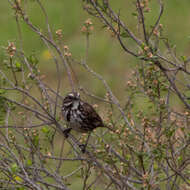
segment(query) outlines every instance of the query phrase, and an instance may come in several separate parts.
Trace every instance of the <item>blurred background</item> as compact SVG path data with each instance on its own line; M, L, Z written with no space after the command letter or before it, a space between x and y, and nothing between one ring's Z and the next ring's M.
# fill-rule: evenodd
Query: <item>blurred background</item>
M120 98L122 98L126 83L131 74L131 70L138 64L137 60L123 52L120 46L109 31L107 29L103 29L103 25L93 18L92 19L94 26L94 30L90 38L90 43L88 63L96 72L102 74L112 88L114 93ZM68 46L73 57L80 61L85 58L85 48L86 44L85 37L82 33L81 30L83 24L90 16L83 10L81 1L71 0L53 0L55 1L41 0L47 12L52 30L55 35L55 30L62 29L64 44ZM165 36L169 38L173 45L176 45L177 55L179 56L184 55L188 56L190 53L190 13L189 9L190 5L190 0L169 0L164 1L165 5L164 14L161 20L164 30ZM35 53L37 57L40 61L41 71L48 76L48 83L54 85L56 76L55 66L52 61L51 57L46 47L38 37L25 24L21 24L22 29L24 48L25 52L29 55ZM13 12L7 0L5 0L0 2L0 23L1 27L0 32L0 43L1 47L0 56L0 62L4 59L4 47L6 47L9 41L14 41L18 46L18 36L16 24ZM110 0L111 3L116 11L120 12L121 16L127 25L138 35L136 24L137 22L137 17L133 14L135 11L135 6L134 1ZM99 81L95 80L91 77L87 76L87 72L77 69L78 79L85 88L100 96L104 94L104 90ZM42 31L47 32L44 18L36 2L31 0L27 2L26 8L31 19L35 25L40 27ZM157 5L157 1L150 1L151 9L147 14L146 24L149 26L153 25L159 12L159 6ZM128 47L133 48L133 45L131 41L127 41Z
M41 0L42 3L46 9L54 36L57 29L62 29L64 45L68 46L73 58L79 61L84 60L86 49L85 50L86 44L85 36L82 34L81 29L85 21L89 18L91 18L94 28L94 30L90 36L90 40L88 64L92 69L103 76L111 87L114 94L124 103L127 97L126 88L127 80L131 77L132 71L138 63L138 60L127 54L123 51L114 36L95 19L91 17L83 10L81 1L71 0ZM172 44L176 46L176 51L178 56L190 56L190 0L167 0L163 2L165 3L164 13L161 22L163 26L165 36L169 39ZM24 50L28 56L34 53L39 60L41 73L47 76L44 80L51 86L54 87L57 83L57 75L55 65L47 48L35 33L33 33L23 22L21 25L23 38ZM1 67L5 58L5 48L9 41L14 41L18 45L19 43L16 23L14 17L14 13L7 0L0 1L0 44L1 48L0 55L0 67ZM137 26L137 17L132 14L136 11L134 1L128 0L110 0L111 3L116 11L120 11L121 17L125 22L129 28L133 30L137 36L139 36ZM73 65L74 70L81 85L98 96L102 96L105 94L105 90L101 82L95 79L83 69L80 67ZM35 1L31 0L27 2L26 8L31 19L34 25L42 29L43 32L47 32L44 18L39 7ZM147 26L153 25L159 13L159 7L156 0L152 0L150 12L146 13L147 17L146 22ZM62 72L62 95L71 90L68 85L66 73ZM78 179L72 183L72 189L78 189ZM126 40L126 42L131 49L134 49L134 45L130 40ZM73 169L71 167L66 167L66 173ZM140 106L145 106L145 103L139 102ZM91 100L93 104L95 102Z

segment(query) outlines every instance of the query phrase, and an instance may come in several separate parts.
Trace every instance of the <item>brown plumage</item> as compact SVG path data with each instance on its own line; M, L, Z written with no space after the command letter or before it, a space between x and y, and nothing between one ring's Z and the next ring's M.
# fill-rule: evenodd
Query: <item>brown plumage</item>
M69 128L67 128L64 132L65 137L68 137L69 132L73 129L74 130L79 131L77 132L87 133L89 134L87 139L85 145L80 145L81 151L84 153L86 151L86 147L91 133L95 128L100 127L105 127L101 118L92 106L86 102L82 101L80 98L80 94L75 92L76 93L70 93L64 98L62 108L62 114L64 118L67 123Z
M97 113L93 107L89 104L88 103L81 100L80 97L79 93L70 93L64 98L63 103L62 110L62 114L65 120L70 128L70 130L73 129L80 132L86 133L94 130L95 128L100 127L105 127L101 118Z

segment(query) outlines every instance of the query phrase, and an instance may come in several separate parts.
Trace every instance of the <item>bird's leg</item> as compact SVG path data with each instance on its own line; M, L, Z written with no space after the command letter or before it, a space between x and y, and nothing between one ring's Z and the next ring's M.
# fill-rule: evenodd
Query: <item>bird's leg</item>
M63 133L66 139L67 138L68 138L70 132L72 128L68 128L64 130Z
M82 153L85 153L88 142L90 138L91 132L89 132L88 135L87 139L85 144L83 144L79 145L80 149L81 149Z

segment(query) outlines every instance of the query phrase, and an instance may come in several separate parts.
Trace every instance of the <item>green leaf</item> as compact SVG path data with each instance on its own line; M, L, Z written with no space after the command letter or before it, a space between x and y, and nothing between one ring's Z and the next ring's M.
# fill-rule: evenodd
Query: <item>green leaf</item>
M187 58L186 56L181 56L182 61L185 62L186 62Z
M154 168L156 171L159 167L157 163L154 163Z
M175 131L175 129L168 129L166 132L166 136L170 138L171 137L172 137Z
M26 163L27 166L31 166L32 164L32 162L29 158Z
M14 180L16 180L18 182L22 182L23 180L18 176L14 176Z
M33 145L36 147L38 147L39 143L39 137L40 136L37 135L33 136Z
M158 56L152 56L151 59L158 59Z
M0 89L0 95L7 93L6 92L6 90L2 89Z
M182 161L183 157L182 159L182 156L178 156L177 160L180 161Z
M46 126L45 126L40 130L44 133L48 133L49 131L48 127Z
M140 59L143 59L147 57L143 55L142 55L137 57Z
M129 160L131 159L131 155L129 154L126 155L126 160L130 161Z
M27 58L30 63L31 64L35 66L37 65L39 61L38 60L35 55L36 54L33 54L31 55Z
M144 51L145 44L143 43L142 42L141 47Z
M20 62L16 62L15 65L17 73L18 72L22 71L21 63Z
M133 11L132 16L136 16L135 17L139 15L135 12L134 13Z
M128 38L129 36L127 32L123 32L119 35L124 38Z
M11 168L10 168L13 173L16 173L18 171L18 167L16 163L15 163L11 165Z
M17 187L16 190L25 190L25 187Z

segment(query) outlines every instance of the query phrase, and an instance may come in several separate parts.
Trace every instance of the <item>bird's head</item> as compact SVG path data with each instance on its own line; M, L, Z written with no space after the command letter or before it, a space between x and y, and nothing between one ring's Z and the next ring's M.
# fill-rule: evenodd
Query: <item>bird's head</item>
M63 102L63 106L67 107L72 105L76 105L77 103L77 106L80 100L80 96L79 92L72 92L68 94L67 94L64 99Z

